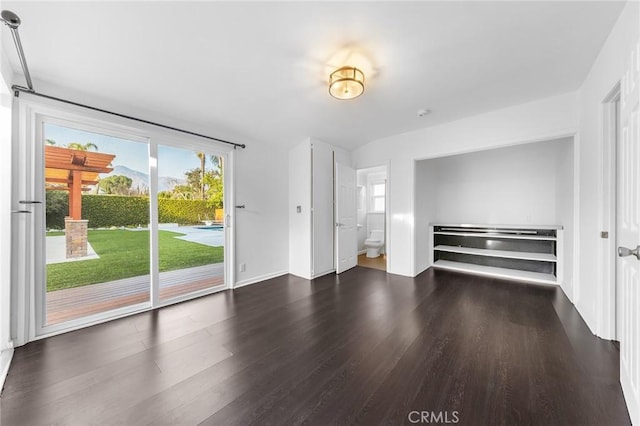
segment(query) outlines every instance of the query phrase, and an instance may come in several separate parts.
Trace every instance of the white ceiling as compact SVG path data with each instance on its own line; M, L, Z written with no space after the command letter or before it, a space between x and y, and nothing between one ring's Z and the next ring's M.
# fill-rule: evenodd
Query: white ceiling
M4 2L2 8L15 11L23 20L20 31L30 69L38 88L54 88L58 95L79 93L99 104L120 105L129 112L134 108L147 118L189 123L216 136L233 135L239 142L264 140L291 145L310 135L350 150L375 139L499 108L578 89L624 5L618 2L470 2L234 3L206 2L72 3L50 2ZM353 101L337 101L329 96L327 86L328 72L343 65L356 65L366 72L365 94ZM20 70L8 29L2 28L2 42L16 71ZM417 108L430 108L434 113L420 119L415 116Z

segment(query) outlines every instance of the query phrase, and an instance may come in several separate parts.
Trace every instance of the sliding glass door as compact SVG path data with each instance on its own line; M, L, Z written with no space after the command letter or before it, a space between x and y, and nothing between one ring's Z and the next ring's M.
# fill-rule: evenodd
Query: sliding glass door
M43 286L46 312L44 323L50 325L98 314L150 301L149 173L149 147L147 143L86 130L43 122L44 143L45 231L45 250L46 286Z
M160 145L157 150L158 162L158 211L159 277L159 298L161 302L192 293L199 293L224 285L225 280L224 255L225 234L224 219L223 157L205 152Z
M59 116L39 113L24 107L20 112L26 119L20 124L14 152L15 181L13 199L16 206L13 224L13 281L23 283L14 289L15 306L19 306L15 333L20 344L43 335L82 327L86 325L203 295L227 288L227 258L228 244L225 184L229 154L211 149L210 145L190 139L173 139L162 133L132 128L130 133L124 126L63 113Z

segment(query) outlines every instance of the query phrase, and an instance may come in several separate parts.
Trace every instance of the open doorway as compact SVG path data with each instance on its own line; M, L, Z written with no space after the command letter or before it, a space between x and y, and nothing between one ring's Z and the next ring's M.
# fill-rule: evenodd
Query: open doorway
M358 247L358 266L372 268L386 271L387 247L386 237L387 187L388 174L386 165L357 170L357 225Z

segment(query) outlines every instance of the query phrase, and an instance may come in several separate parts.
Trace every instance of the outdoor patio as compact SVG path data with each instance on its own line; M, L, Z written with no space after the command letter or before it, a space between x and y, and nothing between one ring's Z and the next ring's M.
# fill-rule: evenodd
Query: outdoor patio
M47 324L50 325L139 303L145 302L149 300L150 275L136 277L103 283L48 292L46 294L47 316ZM163 300L200 290L210 288L224 284L224 263L213 264L160 273L160 299Z
M140 275L128 278L112 278L106 282L91 283L69 288L49 288L46 295L47 325L54 324L148 301L150 297L150 276L146 267ZM224 284L224 263L212 257L209 264L194 266L186 262L178 269L174 269L178 264L173 264L173 270L160 272L160 300L165 300L182 295ZM80 279L77 274L88 269L101 271L93 274L93 279L105 279L112 270L123 267L121 262L113 262L113 266L106 269L94 263L99 259L111 266L112 260L106 260L113 247L105 251L103 245L102 258L97 254L91 243L87 242L87 256L68 259L65 255L65 235L46 237L46 257L48 265L67 268L63 265L75 266L75 269L69 269L65 275ZM198 226L179 226L175 224L162 224L161 230L174 232L161 234L169 239L161 239L163 248L167 245L180 244L185 245L177 254L174 250L169 258L173 259L182 253L188 253L187 259L197 259L196 247L222 247L224 243L224 230ZM141 227L124 230L108 230L98 231L104 236L114 234L108 239L117 241L118 248L129 254L132 259L140 256L140 252L131 252L126 250L134 248L125 241L127 235L138 235L142 232L148 234L148 228ZM143 251L148 241L143 236L136 244L137 249ZM84 261L88 261L87 266L83 267Z

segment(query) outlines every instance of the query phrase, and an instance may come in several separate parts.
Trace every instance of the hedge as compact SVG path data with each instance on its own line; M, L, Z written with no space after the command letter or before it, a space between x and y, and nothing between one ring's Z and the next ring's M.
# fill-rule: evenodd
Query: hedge
M82 195L82 218L89 220L89 227L94 228L101 228L115 226L136 226L140 225L145 226L149 223L149 197L110 196L112 195Z
M83 194L82 199L82 218L89 220L89 228L97 228L146 225L149 223L149 197ZM213 219L215 215L215 210L207 206L207 202L203 200L193 200L165 199L158 199L159 223L199 224L206 217ZM46 221L48 229L64 229L64 218L68 213L68 193L61 191L48 191L46 199L47 203L47 210Z
M159 223L198 224L207 217L212 220L215 218L215 209L207 206L207 201L201 200L162 199L161 197L158 202Z

